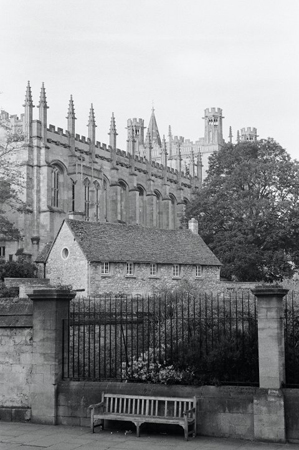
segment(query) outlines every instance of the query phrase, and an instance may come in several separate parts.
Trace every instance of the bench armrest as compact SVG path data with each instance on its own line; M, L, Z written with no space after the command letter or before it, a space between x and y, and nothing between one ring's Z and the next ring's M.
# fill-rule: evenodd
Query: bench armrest
M183 412L183 414L184 416L188 414L188 413L195 412L196 412L196 407L194 407L190 409Z
M103 406L104 406L104 402L100 402L100 403L90 405L88 408L88 409L92 409L95 410L95 409L100 407Z

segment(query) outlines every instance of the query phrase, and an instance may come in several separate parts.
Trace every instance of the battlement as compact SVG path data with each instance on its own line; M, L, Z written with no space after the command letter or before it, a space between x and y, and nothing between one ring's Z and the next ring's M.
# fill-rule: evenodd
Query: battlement
M144 119L138 118L140 119L134 118L132 119L128 119L127 121L127 125L128 127L135 126L144 127Z
M222 116L222 110L221 108L217 108L213 107L211 108L207 108L204 110L205 118L206 116L217 115Z
M183 143L184 141L184 137L182 136L174 136L173 140L174 142L178 142Z
M241 131L241 135L248 134L249 134L257 135L257 128L252 127L248 127L246 128L242 128Z

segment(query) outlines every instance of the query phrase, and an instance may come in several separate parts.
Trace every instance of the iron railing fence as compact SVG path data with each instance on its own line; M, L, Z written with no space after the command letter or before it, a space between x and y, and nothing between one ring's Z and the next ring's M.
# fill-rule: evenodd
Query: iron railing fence
M284 335L285 339L285 359L286 381L286 387L299 387L299 292L294 291L290 291L284 299L285 314L284 319L285 331Z
M77 299L71 302L69 317L64 323L63 356L63 378L71 380L114 380L147 381L190 384L212 384L216 383L258 385L258 356L256 300L247 290L224 294L215 295L204 293L195 297L188 294L141 297L131 297L119 296Z

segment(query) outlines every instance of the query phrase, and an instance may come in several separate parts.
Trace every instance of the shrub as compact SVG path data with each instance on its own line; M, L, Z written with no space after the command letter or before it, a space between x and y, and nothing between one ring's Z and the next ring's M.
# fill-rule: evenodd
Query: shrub
M122 365L122 379L129 382L142 382L168 384L186 384L186 379L192 378L192 374L188 369L182 370L174 367L174 365L169 365L165 362L159 362L155 361L155 353L157 354L159 350L154 351L151 347L148 351L142 354L138 358L134 357L129 363L123 362Z
M37 267L32 263L25 261L10 261L6 262L2 261L0 263L0 280L4 281L4 279L9 277L14 278L37 278Z

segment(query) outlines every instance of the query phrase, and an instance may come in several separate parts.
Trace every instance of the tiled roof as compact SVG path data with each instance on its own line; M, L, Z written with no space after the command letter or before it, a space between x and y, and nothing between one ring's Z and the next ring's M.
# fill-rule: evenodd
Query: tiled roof
M49 242L48 244L47 242L41 251L38 255L35 261L35 262L40 263L44 263L46 262L52 246L52 242Z
M204 242L200 236L194 234L189 230L166 230L151 228L147 228L136 225L130 225L79 221L67 219L66 222L72 231L76 239L84 253L88 261L93 262L103 261L118 262L124 262L128 261L150 263L171 264L212 265L221 266L220 262Z

